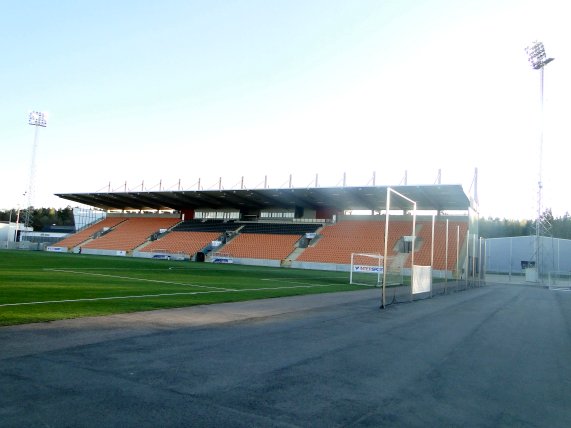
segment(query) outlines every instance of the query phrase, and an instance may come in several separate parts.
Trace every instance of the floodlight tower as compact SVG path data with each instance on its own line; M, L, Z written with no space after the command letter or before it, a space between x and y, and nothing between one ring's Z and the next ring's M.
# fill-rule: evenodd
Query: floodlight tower
M544 123L544 67L555 59L547 57L543 43L538 41L534 41L525 49L531 66L536 70L540 70L540 134L539 157L539 173L538 182L537 205L535 248L535 258L538 280L541 283L541 273L542 267L540 238L541 236L542 222L541 218L542 212L542 193L543 185L542 181L543 167L543 145Z
M30 224L33 205L33 193L35 174L35 161L38 142L38 134L39 127L45 127L47 126L45 114L42 112L37 111L33 111L29 113L29 125L35 126L34 141L33 145L31 166L30 170L29 185L27 193L28 197L28 200L24 223L27 228Z

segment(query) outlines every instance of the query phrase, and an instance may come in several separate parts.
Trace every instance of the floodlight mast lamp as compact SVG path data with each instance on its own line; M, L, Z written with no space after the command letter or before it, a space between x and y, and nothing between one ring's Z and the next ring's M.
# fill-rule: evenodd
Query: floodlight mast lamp
M38 111L32 111L29 113L28 124L35 127L34 140L32 152L31 168L30 169L29 185L27 193L28 199L24 225L28 227L31 220L31 212L33 204L33 192L35 176L35 163L38 141L38 131L40 127L46 127L47 125L45 113Z
M531 66L536 70L540 70L540 127L539 162L538 184L537 203L536 231L535 244L535 257L537 277L539 282L541 282L541 265L542 261L540 255L541 218L542 212L543 172L543 145L544 123L544 67L555 59L547 57L543 43L538 41L534 41L525 49Z

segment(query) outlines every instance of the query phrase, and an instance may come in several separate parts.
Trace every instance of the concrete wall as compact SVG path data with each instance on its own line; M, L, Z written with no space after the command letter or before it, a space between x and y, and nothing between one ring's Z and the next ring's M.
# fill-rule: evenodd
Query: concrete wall
M189 256L185 254L170 254L163 252L151 252L133 251L132 256L140 258L151 258L149 259L158 258L162 258L166 256L170 257L171 260L190 260Z
M233 264L250 265L257 266L280 267L282 261L278 260L261 259L243 258L233 258Z
M82 248L81 251L82 254L98 255L113 256L127 256L127 253L125 251L111 250L98 249ZM78 249L74 249L73 253L78 253L79 251Z
M308 262L292 261L291 266L293 268L306 269L321 270L350 272L350 264L319 263L315 262Z

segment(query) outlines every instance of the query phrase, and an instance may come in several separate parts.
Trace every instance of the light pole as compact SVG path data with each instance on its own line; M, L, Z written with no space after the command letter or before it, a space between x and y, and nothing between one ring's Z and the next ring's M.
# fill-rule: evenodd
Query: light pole
M15 229L14 242L18 242L19 241L18 238L19 222L20 216L20 206L18 203L18 207L16 219L16 225Z
M542 193L543 185L542 181L543 157L543 144L544 122L544 67L555 59L546 57L546 55L543 43L538 41L534 41L525 49L531 66L536 70L540 70L540 134L539 157L539 173L538 182L537 205L536 230L535 243L535 257L537 277L539 282L541 282L542 264L540 239L541 235L542 223L541 219L542 211Z
M29 113L29 125L35 126L34 142L33 147L28 191L27 190L28 197L28 201L26 213L24 222L26 227L28 227L30 223L31 217L31 212L33 204L33 193L35 174L35 162L38 140L38 133L39 127L45 127L47 126L45 114L42 112L37 111L33 111Z

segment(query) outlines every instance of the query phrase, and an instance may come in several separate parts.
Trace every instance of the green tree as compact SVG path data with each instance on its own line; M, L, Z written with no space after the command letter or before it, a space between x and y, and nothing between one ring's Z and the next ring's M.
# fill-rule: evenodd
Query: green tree
M486 238L525 236L535 235L536 226L536 220L516 220L493 218L490 217L486 218L481 218L479 224L479 231L481 236ZM567 239L571 239L571 216L567 213L561 217L555 217L549 207L542 214L540 218L545 227L547 234L556 238Z
M32 210L31 225L35 231L42 230L44 227L52 225L63 226L74 226L73 209L69 206L66 207L62 209L50 208L35 208ZM17 210L13 209L9 210L0 211L0 221L9 221L16 222L17 216ZM20 222L24 222L25 210L20 210Z
M529 235L533 229L533 222L529 220L517 220L494 218L489 217L487 218L480 218L479 227L480 236L487 238L522 236Z

